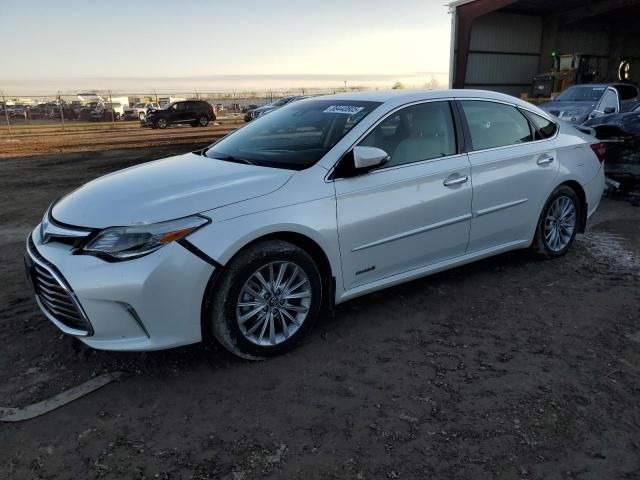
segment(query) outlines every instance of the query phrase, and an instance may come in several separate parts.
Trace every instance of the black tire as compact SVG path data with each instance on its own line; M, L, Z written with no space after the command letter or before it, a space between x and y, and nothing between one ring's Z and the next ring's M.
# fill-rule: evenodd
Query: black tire
M205 115L203 115L198 118L198 125L202 127L207 127L209 123L209 117Z
M155 126L156 127L160 129L164 129L168 127L169 123L169 121L163 118L161 118L157 120L156 119Z
M208 322L214 337L229 351L242 358L253 360L259 360L281 354L295 347L309 331L317 319L321 309L323 293L321 275L314 261L307 252L290 243L278 240L268 240L251 246L237 254L225 267L221 277L217 281L212 289L211 301L208 307L208 315L204 320ZM245 283L260 268L279 261L292 262L304 271L309 281L311 298L307 316L297 330L287 339L275 345L259 345L247 339L240 329L236 314L237 303Z
M191 127L198 127L198 122L196 121L192 122L190 124Z
M570 249L574 242L580 226L580 220L582 216L583 205L575 191L570 187L566 185L561 185L552 192L543 209L539 219L531 248L531 251L535 257L542 259L550 259L564 256ZM572 201L575 211L575 226L572 234L569 240L564 247L558 250L551 248L545 236L545 231L547 218L552 207L557 200L564 196Z

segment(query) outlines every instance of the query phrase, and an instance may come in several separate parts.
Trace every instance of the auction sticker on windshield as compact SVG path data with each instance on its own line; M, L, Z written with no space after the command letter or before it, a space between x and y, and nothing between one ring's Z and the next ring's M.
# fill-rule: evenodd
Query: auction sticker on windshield
M334 105L329 107L322 112L325 113L338 113L343 114L354 115L364 110L364 107L338 105Z

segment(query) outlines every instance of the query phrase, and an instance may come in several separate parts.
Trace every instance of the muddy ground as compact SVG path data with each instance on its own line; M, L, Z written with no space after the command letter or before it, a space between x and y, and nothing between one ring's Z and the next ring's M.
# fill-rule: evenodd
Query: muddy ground
M125 378L47 415L21 423L0 423L0 478L218 479L290 478L417 479L640 479L640 209L621 201L605 200L588 231L565 258L549 262L534 261L521 252L511 253L339 305L335 316L322 319L303 346L285 356L258 364L240 360L214 345L197 345L154 354L97 352L62 334L39 313L24 280L22 258L24 239L54 198L94 177L136 163L198 148L178 146L0 160L0 348L0 406L22 406L43 399L104 372L124 371Z

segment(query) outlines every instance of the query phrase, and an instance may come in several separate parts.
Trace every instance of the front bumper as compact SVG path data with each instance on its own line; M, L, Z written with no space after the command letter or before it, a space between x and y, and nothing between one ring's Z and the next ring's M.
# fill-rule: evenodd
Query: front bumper
M140 123L141 127L150 127L154 125L154 121L157 119L155 117L151 118L150 118L147 116L144 117L144 118L140 120Z
M45 262L55 271L77 301L79 307L86 318L89 328L74 328L47 308L40 295L35 296L44 314L63 332L76 336L90 347L107 350L134 351L155 350L169 348L201 341L201 308L204 291L215 268L182 246L174 242L144 257L128 261L110 263L93 256L72 254L72 246L55 242L42 244L38 227L31 234L32 243L27 249L28 262Z

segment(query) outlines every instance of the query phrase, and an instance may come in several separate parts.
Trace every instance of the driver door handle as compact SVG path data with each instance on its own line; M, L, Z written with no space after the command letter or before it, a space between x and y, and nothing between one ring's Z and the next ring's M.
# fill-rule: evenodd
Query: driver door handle
M464 176L460 177L448 178L443 182L443 185L447 187L454 186L466 183L468 182L469 178L468 176Z

